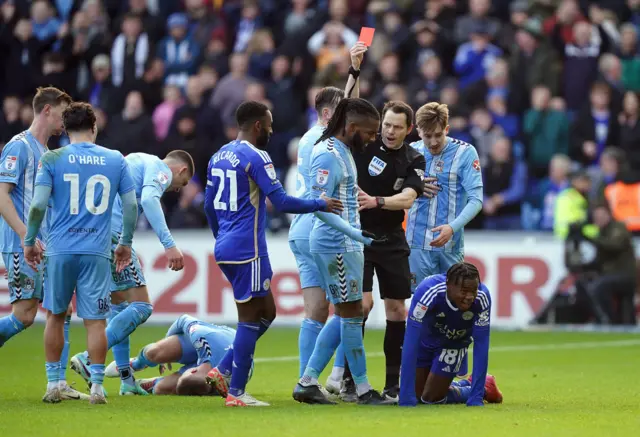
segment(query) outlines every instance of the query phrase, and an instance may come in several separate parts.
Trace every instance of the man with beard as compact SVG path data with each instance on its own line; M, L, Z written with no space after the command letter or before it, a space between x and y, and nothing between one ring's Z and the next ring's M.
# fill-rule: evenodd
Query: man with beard
M257 340L265 333L276 316L276 307L270 288L272 274L266 243L266 196L279 211L294 213L309 213L322 210L329 212L342 211L341 201L325 197L308 199L300 199L287 195L276 175L274 166L269 155L265 150L272 132L272 114L264 104L254 101L245 101L237 108L236 117L239 132L236 140L223 146L210 160L207 175L207 185L205 193L205 212L216 241L215 248L215 258L222 271L231 284L236 302L239 320L233 345L218 364L207 375L208 381L226 400L226 407L262 407L270 404L255 399L245 391Z
M322 286L335 309L335 315L324 325L317 339L313 352L304 372L293 392L294 400L311 404L333 404L320 389L318 378L328 363L341 342L352 372L359 404L378 405L389 403L387 399L373 389L367 378L366 363L362 332L363 320L363 289L362 284L364 263L363 244L368 246L386 243L367 231L361 231L357 199L358 193L357 170L353 154L362 153L366 145L375 140L380 122L379 113L372 104L363 99L346 98L340 101L323 134L317 141L311 159L312 199L332 194L344 200L344 210L340 218L324 214L317 214L309 239L310 249L322 278Z
M410 252L402 225L405 210L410 209L416 198L423 194L423 179L426 162L424 156L403 141L413 128L413 111L408 104L398 101L389 101L383 108L381 134L376 141L368 145L363 153L354 155L358 173L358 183L360 191L358 198L362 228L377 235L385 235L389 241L387 245L367 247L364 251L363 301L364 323L373 306L372 290L374 271L378 278L380 295L384 302L386 318L386 328L383 348L386 360L386 379L383 394L390 399L397 400L402 349L405 330L405 300L411 297L411 287L409 263ZM340 398L344 401L355 401L355 386L350 375L346 378ZM340 383L329 379L326 388L335 392ZM348 366L344 373L349 374Z

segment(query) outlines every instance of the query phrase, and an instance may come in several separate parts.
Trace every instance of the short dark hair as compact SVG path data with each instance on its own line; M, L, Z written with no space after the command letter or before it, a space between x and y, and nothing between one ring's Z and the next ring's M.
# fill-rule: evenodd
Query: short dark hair
M348 117L355 115L380 120L380 115L376 108L371 103L364 99L358 98L344 98L338 104L333 115L329 121L327 126L324 131L322 136L314 143L317 144L337 134L343 130L346 124Z
M267 112L269 111L268 107L264 104L256 101L245 101L237 108L235 116L238 127L242 129L248 127L246 126L253 123L256 121L261 119L266 116Z
M385 114L389 111L398 114L405 114L407 122L407 126L411 126L413 124L414 114L413 109L407 104L401 101L388 101L384 106L382 112L382 119L384 119Z
M72 103L72 99L66 92L54 87L38 87L35 96L33 97L32 104L35 114L41 113L45 106L48 105L55 107L65 103L70 104Z
M325 108L335 109L344 96L344 91L336 87L331 86L322 88L316 95L315 100L315 110L319 113Z
M455 264L449 268L446 274L446 283L458 284L465 280L477 280L480 284L480 275L478 270L476 266L470 263L466 262L461 262Z
M68 132L79 132L92 130L96 123L96 116L91 105L83 102L73 102L63 112L62 116L64 128Z
M180 162L187 165L189 173L193 176L195 171L195 166L194 161L191 155L187 152L183 150L176 150L169 152L166 156L166 158L172 159Z
M176 394L180 396L206 396L211 394L212 389L207 383L204 378L195 378L190 375L188 377L184 377L179 379L176 387Z

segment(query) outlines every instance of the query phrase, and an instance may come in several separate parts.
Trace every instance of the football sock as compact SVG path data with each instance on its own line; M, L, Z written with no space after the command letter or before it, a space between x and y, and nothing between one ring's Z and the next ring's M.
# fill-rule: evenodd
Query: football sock
M91 390L91 394L97 393L102 395L102 386L104 381L105 365L103 364L92 364L89 366L90 374L90 381L92 385Z
M234 342L217 365L216 367L218 371L227 377L232 374L232 370L234 358L234 348L235 340ZM271 324L271 321L264 318L261 318L260 324L248 323L251 325L257 325L258 327L257 337L256 341L268 330ZM236 336L237 339L237 333Z
M245 391L252 360L262 323L257 323L239 322L233 345L233 369L229 391L232 396L241 396Z
M24 325L16 318L14 314L0 318L0 347L7 341L14 336L25 329Z
M340 342L341 330L341 318L335 314L324 326L318 335L314 349L304 372L303 376L300 381L304 385L311 385L316 383L319 376L325 368L331 359Z
M146 367L155 367L160 364L152 361L147 357L145 352L146 348L151 345L147 345L140 351L136 359L133 360L133 370L139 371Z
M390 389L399 385L399 380L403 342L405 333L405 321L391 321L387 320L383 346L385 357L386 370L385 387Z
M45 365L46 372L48 384L47 387L47 391L58 387L59 383L60 369L60 362L46 362Z
M324 325L323 323L307 318L302 321L298 340L299 350L299 375L301 378L309 360L313 352L317 338Z
M469 386L463 387L451 385L449 389L446 399L446 403L450 404L454 404L465 403L469 399L471 391L471 387Z
M344 360L344 367L343 380L347 379L352 378L352 374L349 365L349 363L345 355ZM362 335L364 339L365 330L365 326L367 319L368 318L364 318L362 324ZM344 347L343 350L344 352Z
M470 381L466 379L461 379L463 380L452 381L452 385L459 387L467 387L471 386L471 382Z
M66 374L67 364L69 360L70 346L69 335L71 316L67 315L65 318L64 327L64 344L61 355L60 364L60 374L59 378L60 382L66 382Z
M353 379L356 385L358 397L372 389L368 381L366 371L366 359L363 341L362 327L363 317L357 317L353 318L341 318L341 338L346 355L347 361L351 370Z
M264 318L261 318L258 333L258 339L262 337L270 327L272 321Z
M158 377L154 378L153 383L152 389L151 392L153 394L155 394L155 388L158 383L164 379L164 377L160 376L162 377Z
M465 355L462 360L460 368L457 374L458 376L463 377L467 375L468 371L468 354L465 354Z
M136 328L147 320L152 313L153 308L151 304L144 302L133 302L129 304L125 303L112 306L112 316L109 321L106 331L109 349L119 343L131 334Z

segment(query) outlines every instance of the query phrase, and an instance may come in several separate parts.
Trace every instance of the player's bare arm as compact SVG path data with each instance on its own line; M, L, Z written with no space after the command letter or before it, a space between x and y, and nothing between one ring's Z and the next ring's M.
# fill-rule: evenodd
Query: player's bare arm
M11 191L14 189L14 184L3 182L0 185L0 214L13 230L23 239L27 231L26 225L20 219L10 196Z
M359 76L361 64L365 53L367 52L368 48L363 42L357 42L350 50L351 65L350 72L345 89L345 98L359 98Z

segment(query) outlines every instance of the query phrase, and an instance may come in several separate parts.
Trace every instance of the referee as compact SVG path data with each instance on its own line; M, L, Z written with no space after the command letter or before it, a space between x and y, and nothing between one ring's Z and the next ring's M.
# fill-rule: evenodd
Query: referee
M386 380L383 395L397 399L399 391L399 377L401 361L401 350L405 332L405 300L411 297L411 283L409 263L410 250L403 229L404 211L409 209L417 197L423 194L423 181L426 164L425 157L403 141L412 130L414 113L410 106L400 101L390 101L383 107L381 134L375 142L369 144L362 154L354 154L358 175L360 215L362 229L387 238L388 244L377 247L365 247L364 252L365 259L363 279L364 298L363 303L365 321L373 306L372 290L374 271L377 276L381 295L384 302L387 321L384 342L384 350L386 361ZM349 373L345 368L345 381L341 398L346 401L350 400L353 384L349 379Z

